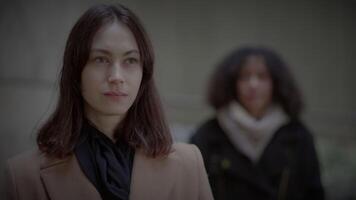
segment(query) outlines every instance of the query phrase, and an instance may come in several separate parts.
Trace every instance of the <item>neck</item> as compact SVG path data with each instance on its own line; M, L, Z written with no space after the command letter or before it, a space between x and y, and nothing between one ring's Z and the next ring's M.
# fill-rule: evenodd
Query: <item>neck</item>
M250 116L256 119L257 120L259 120L263 118L266 114L266 113L270 107L271 106L265 106L265 107L257 109L249 109L244 107L244 108Z
M248 112L251 116L257 120L259 120L264 116L265 112L266 111L248 111Z
M114 136L115 130L118 124L119 124L123 117L122 116L114 115L106 115L95 113L89 112L85 114L87 118L91 123L93 123L98 130L103 133L113 141L115 142L115 140L116 140Z

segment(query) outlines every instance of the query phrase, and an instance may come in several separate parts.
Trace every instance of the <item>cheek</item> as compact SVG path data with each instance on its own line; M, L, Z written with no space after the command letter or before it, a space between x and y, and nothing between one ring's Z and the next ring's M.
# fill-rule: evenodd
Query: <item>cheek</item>
M142 69L138 70L135 74L133 74L131 78L131 82L136 91L136 93L139 89L142 81L143 72L142 74Z
M80 82L81 86L81 90L82 94L86 92L86 91L89 86L87 85L91 82L88 80L88 77L86 73L85 72L84 70L81 75L81 84Z
M81 78L81 86L82 92L87 92L87 90L91 88L91 81L92 83L91 79L93 78L90 77L90 73L89 73L85 70L83 70Z
M90 83L91 83L88 79L84 78L82 78L81 85L81 92L82 96L87 103L92 101L94 96L93 94L95 93L93 91L94 89Z
M263 95L269 98L272 96L273 91L273 87L271 81L267 81L269 82L265 82L262 89L263 93Z
M247 95L248 91L248 87L247 84L242 83L244 82L237 82L236 87L236 96L240 99Z
M81 80L81 91L84 97L84 94L91 94L98 90L98 88L100 85L100 75L99 73L89 69L85 69L82 71Z

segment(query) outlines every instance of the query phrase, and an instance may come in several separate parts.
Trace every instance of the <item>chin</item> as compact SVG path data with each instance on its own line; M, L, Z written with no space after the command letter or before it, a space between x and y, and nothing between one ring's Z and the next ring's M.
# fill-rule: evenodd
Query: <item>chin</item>
M106 109L101 112L107 114L105 115L116 116L121 116L126 114L128 110L129 109L115 109L111 108L113 109Z

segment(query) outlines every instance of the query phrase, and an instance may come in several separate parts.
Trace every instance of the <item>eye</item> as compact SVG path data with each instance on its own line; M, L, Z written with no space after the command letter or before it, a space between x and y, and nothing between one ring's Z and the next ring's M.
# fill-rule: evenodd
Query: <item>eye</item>
M241 73L238 77L238 80L241 81L248 81L251 77L249 74L245 73Z
M100 64L109 64L110 62L111 61L107 58L103 56L98 56L94 58L94 62Z
M270 79L270 75L267 73L260 73L258 76L258 78L262 80L266 80Z
M139 62L140 61L136 58L132 57L125 59L125 63L130 65L134 64L138 64Z

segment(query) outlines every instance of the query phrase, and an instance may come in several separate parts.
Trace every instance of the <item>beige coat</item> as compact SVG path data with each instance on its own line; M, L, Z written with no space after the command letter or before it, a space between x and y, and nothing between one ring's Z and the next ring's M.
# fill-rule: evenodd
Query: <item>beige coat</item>
M146 157L141 151L136 151L133 167L131 183L130 200L209 200L213 199L206 172L204 166L201 154L196 146L184 144L176 144L172 146L174 151L166 158L162 159L154 159ZM77 200L81 199L90 200L97 200L101 199L99 193L82 172L75 156L70 156L65 159L51 159L42 154L37 151L31 151L23 154L9 160L7 174L8 198L14 200Z

